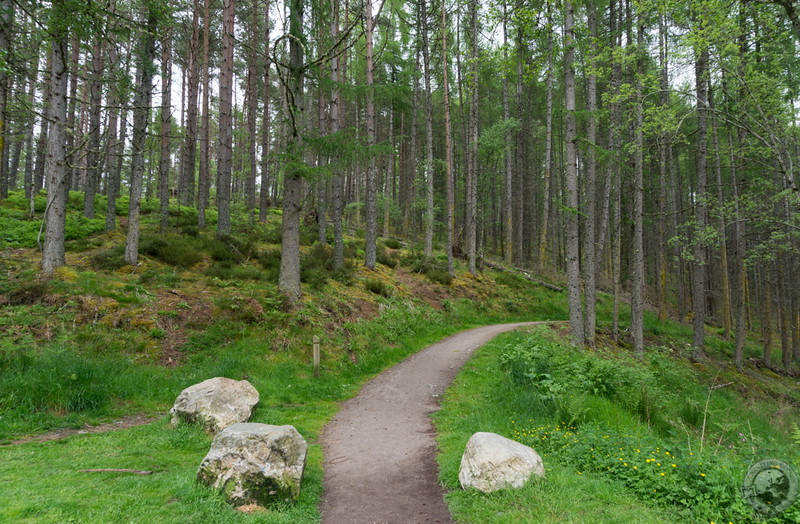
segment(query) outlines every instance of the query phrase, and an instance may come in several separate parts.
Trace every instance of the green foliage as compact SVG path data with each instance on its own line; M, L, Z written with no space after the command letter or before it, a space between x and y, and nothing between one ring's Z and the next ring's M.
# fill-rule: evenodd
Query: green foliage
M450 285L453 279L447 269L447 265L446 260L441 260L434 257L427 257L419 251L413 250L401 257L400 263L409 267L412 271L423 274L431 281L444 285Z
M390 298L394 293L394 287L379 279L375 278L371 278L364 281L365 289L380 296Z
M21 306L37 304L42 302L46 297L50 290L50 286L48 280L35 280L31 281L24 281L19 284L10 291L7 296L7 303L12 306Z
M387 248L397 250L402 248L402 244L398 239L392 238L388 238L384 240L384 244Z
M200 250L202 246L194 239L172 234L163 234L156 236L145 236L140 243L139 250L140 254L149 256L156 258L169 265L186 268L191 267L201 261L203 256Z

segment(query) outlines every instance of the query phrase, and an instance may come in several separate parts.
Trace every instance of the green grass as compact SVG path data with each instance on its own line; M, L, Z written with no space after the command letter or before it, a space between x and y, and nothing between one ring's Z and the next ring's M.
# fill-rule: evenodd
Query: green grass
M800 420L800 412L761 402L750 406L731 388L708 389L710 384L721 384L720 373L699 371L683 360L676 360L664 352L652 351L644 364L614 351L587 352L562 345L552 333L538 328L531 333L505 334L478 351L446 393L442 409L434 416L439 435L441 480L449 491L447 499L454 517L463 522L752 522L752 510L740 496L740 485L750 463L768 457L780 458L800 467L800 454L785 427ZM461 457L468 438L476 431L492 431L534 447L542 456L548 476L519 491L512 490L486 495L460 489L457 477ZM800 510L796 505L771 522L797 522Z

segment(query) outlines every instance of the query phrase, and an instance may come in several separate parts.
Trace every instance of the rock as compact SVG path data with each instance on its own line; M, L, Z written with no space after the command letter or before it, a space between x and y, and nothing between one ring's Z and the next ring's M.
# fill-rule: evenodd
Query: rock
M482 492L487 493L506 488L521 488L533 474L544 478L544 470L541 458L532 448L493 433L479 432L473 435L468 442L460 464L459 478L462 488L466 489L473 488Z
M177 398L170 411L172 424L177 425L181 420L191 423L198 423L211 433L215 433L233 424L248 421L252 414L253 409L259 401L259 394L247 380L238 381L221 377L206 380L184 389Z
M228 427L215 436L210 450L198 469L197 480L223 493L228 501L236 507L252 504L265 506L275 501L296 498L299 493L306 459L307 443L292 425L278 426L253 423L239 423Z

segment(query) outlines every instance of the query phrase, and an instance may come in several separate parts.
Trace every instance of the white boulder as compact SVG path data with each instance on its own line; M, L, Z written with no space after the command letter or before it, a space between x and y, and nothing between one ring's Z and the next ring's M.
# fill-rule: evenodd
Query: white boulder
M507 488L520 488L529 480L532 475L543 477L545 473L541 458L532 448L493 433L479 432L473 435L468 442L461 461L459 477L462 488L466 489L473 488L485 493Z
M252 414L253 409L259 401L259 392L246 380L238 381L221 377L215 377L189 387L181 392L170 411L172 424L177 425L181 420L191 423L198 423L211 433L216 433L233 424L248 421Z
M307 443L293 426L280 426L252 423L239 423L228 427L215 436L210 450L198 469L197 480L223 493L228 502L237 507L250 504L265 506L275 501L296 498L299 493L306 459Z

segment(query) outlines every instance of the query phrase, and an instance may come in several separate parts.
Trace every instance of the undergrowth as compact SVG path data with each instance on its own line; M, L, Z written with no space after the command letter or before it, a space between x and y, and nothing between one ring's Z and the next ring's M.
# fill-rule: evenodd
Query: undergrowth
M457 466L466 441L474 431L494 431L532 447L543 457L548 478L538 482L537 490L554 481L553 490L568 489L575 500L592 501L595 481L609 483L622 497L608 517L593 517L592 522L620 522L626 497L631 497L650 508L641 512L666 511L663 522L754 522L759 518L741 495L742 482L750 465L765 458L778 458L800 467L797 443L800 433L788 434L772 421L800 421L800 412L772 405L774 414L748 408L747 401L734 392L731 384L720 384L720 371L699 371L683 360L676 360L666 352L650 351L645 362L636 361L628 353L606 350L590 352L563 345L551 332L541 329L528 333L507 334L481 349L447 394L443 409L436 417L443 452L439 459L444 483L452 490L448 497L455 516L469 522L507 522L504 518L487 517L492 500L458 489ZM526 492L502 495L532 508L519 519L530 522L548 522L540 516L551 512L553 503ZM800 518L798 504L768 522L797 522ZM567 510L567 520L580 520L583 509L579 503Z

